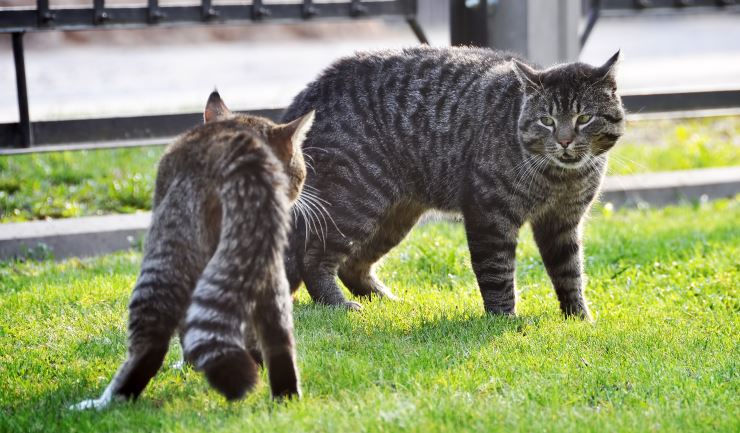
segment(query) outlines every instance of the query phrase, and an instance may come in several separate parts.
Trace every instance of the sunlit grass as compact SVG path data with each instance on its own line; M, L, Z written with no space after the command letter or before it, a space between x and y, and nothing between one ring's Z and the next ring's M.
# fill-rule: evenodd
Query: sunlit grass
M126 213L150 209L153 184L156 173L156 164L163 150L162 146L147 148L69 152L0 157L0 222L19 221L115 213ZM685 120L629 122L626 136L611 153L610 174L623 174L740 165L740 116Z
M274 405L264 384L244 401L228 405L196 372L169 368L181 354L174 342L163 369L136 403L118 404L103 412L68 412L67 405L100 393L124 356L126 305L142 257L136 251L84 260L3 263L0 273L0 431L37 432L192 431L441 432L474 431L531 432L740 431L740 205L737 199L654 210L594 211L586 230L586 267L590 278L587 292L597 322L593 325L562 318L528 230L523 232L518 253L519 317L511 319L485 316L470 265L462 227L449 223L433 223L418 228L385 259L378 274L402 298L402 302L364 301L365 310L356 314L315 306L301 289L294 311L304 398L284 405Z
M718 118L698 119L639 121L628 122L626 134L611 153L609 173L617 175L633 174L647 172L679 170L731 166L740 166L740 117L716 117Z

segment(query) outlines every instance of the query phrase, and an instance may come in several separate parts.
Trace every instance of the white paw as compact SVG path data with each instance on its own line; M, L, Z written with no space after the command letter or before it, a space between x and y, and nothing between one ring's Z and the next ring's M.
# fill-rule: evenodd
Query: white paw
M93 399L85 400L79 403L70 406L69 409L79 411L92 409L101 410L107 407L111 404L112 400L110 397L104 395L97 399Z

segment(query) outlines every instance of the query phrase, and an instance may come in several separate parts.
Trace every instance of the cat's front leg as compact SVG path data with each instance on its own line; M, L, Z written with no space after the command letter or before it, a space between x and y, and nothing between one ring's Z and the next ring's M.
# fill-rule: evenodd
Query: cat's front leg
M515 256L518 232L521 225L521 219L502 206L496 206L483 213L472 210L465 212L465 227L472 264L483 300L485 312L495 314L514 315L516 311L515 270Z
M533 233L545 266L549 275L559 300L562 312L567 316L574 316L588 320L592 320L584 294L584 283L580 215L567 215L552 213L544 216L532 222Z

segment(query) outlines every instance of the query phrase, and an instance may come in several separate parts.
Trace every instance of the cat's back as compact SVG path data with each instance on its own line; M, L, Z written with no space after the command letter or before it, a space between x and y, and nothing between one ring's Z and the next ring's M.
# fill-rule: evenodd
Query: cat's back
M185 133L168 146L159 162L156 182L154 203L155 207L173 183L185 181L199 186L201 191L209 190L214 193L221 178L228 168L228 160L240 155L247 157L252 161L248 168L263 177L280 177L279 169L276 171L274 158L257 131L253 131L236 121L227 120L198 126Z
M414 109L414 105L438 99L441 94L448 96L462 95L473 86L497 74L501 76L510 72L509 61L516 55L508 52L472 47L452 47L440 48L421 46L410 48L361 52L339 59L325 70L296 97L283 116L285 120L293 119L314 108L319 112L361 112L365 115L373 113L365 112L368 104L378 105L390 111L395 110L407 111Z
M438 48L426 46L408 48L361 52L339 59L323 72L316 81L319 82L339 78L355 81L361 81L365 79L376 79L381 76L387 79L398 73L418 77L436 70L439 74L443 74L446 70L466 70L471 74L479 73L509 61L515 54L483 48L467 47L450 47Z

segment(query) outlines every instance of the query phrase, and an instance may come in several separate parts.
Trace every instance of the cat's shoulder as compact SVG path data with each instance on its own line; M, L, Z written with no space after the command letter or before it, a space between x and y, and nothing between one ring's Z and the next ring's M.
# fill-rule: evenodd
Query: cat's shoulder
M213 163L237 146L240 152L254 152L262 155L265 145L258 131L254 131L236 121L226 120L199 125L184 133L166 148L160 162L160 170L166 167L180 171L190 170L195 172Z

